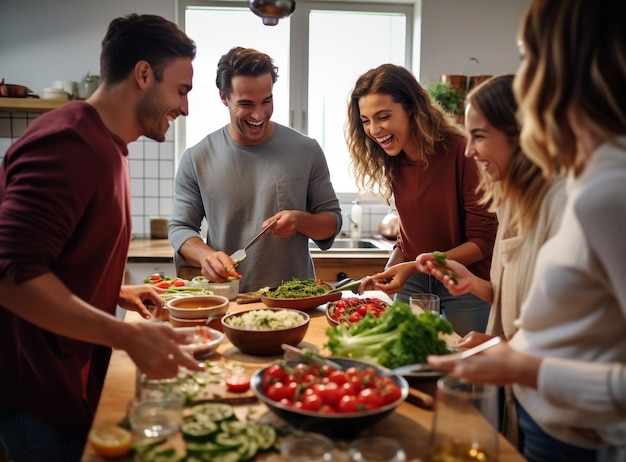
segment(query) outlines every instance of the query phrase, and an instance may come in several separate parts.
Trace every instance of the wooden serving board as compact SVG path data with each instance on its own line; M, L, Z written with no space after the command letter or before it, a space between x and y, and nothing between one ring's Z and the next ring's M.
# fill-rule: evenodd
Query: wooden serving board
M242 373L250 378L256 369L254 366L231 360L221 358L218 360L206 360L207 369L203 372L183 373L183 386L187 393L190 405L206 402L220 402L234 404L247 404L257 402L257 398L249 387L247 391L237 392L230 391L225 384L225 378L228 373Z

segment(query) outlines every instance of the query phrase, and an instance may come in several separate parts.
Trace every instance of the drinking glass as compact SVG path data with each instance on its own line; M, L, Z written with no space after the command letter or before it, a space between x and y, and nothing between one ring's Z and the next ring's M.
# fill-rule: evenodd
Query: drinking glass
M406 454L399 442L392 438L380 436L370 436L357 439L350 444L348 451L353 462L406 462Z
M429 447L429 462L493 462L497 461L498 447L498 410L497 387L490 385L471 385L458 378L447 376L438 380L437 387L436 404Z
M154 438L168 436L179 431L182 421L182 413L184 402L184 396L177 377L166 379L150 379L138 371L136 392L134 397L129 404L128 411L129 422L133 431L148 438Z
M419 314L422 312L431 312L439 316L441 314L440 307L440 299L438 295L429 293L415 293L410 296L410 306L414 314Z
M280 453L290 462L324 462L333 460L333 456L334 444L330 439L320 434L309 432L299 432L287 436L281 439L280 446Z

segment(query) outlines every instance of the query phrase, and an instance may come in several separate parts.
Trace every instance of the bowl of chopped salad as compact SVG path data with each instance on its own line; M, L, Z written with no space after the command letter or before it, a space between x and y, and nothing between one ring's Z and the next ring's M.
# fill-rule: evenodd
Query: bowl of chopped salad
M221 322L223 331L229 341L242 352L251 355L275 355L284 353L281 347L283 343L295 346L302 341L309 327L310 318L307 313L297 310L287 309L270 308L266 309L256 309L228 314L222 318Z
M267 307L286 308L300 310L304 311L312 309L329 302L339 300L342 296L341 291L333 291L333 287L321 280L292 278L291 280L285 281L276 288L272 288L261 294L261 300Z

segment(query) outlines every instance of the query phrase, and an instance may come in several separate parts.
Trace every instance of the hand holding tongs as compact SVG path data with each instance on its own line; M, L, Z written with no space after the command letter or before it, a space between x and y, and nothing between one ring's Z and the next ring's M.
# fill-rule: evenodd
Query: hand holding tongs
M278 220L273 220L256 235L243 249L240 249L233 253L230 257L234 262L234 267L237 267L246 257L246 250L258 241L262 237L268 233L276 224Z

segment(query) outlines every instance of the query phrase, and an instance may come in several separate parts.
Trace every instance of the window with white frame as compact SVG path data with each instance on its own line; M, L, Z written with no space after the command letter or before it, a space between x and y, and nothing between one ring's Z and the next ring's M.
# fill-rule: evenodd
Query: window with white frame
M197 43L197 56L194 62L193 90L189 95L189 117L179 119L176 138L179 155L183 149L196 143L209 133L229 123L228 112L221 102L215 85L216 69L219 58L234 46L250 47L269 54L279 69L279 77L274 87L274 121L294 128L317 140L326 154L333 184L337 193L355 193L357 189L349 169L349 158L344 135L348 96L358 76L370 69L384 63L393 63L411 68L413 21L413 3L309 1L298 0L294 14L273 26L265 26L260 18L250 11L247 2L227 1L179 0L178 21L181 27Z

